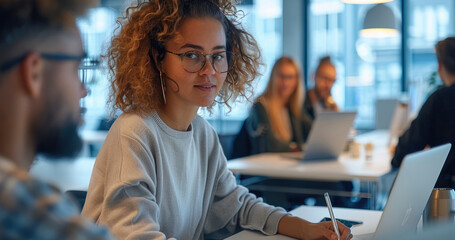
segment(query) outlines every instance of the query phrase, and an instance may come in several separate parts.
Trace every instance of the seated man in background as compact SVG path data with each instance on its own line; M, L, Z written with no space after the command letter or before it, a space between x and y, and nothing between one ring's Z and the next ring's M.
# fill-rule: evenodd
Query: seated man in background
M75 156L82 146L82 142L78 135L77 128L82 121L79 100L87 93L78 76L78 67L85 55L82 46L81 38L76 26L76 18L97 1L66 0L52 1L24 0L0 1L0 68L0 205L0 239L111 239L108 230L99 227L80 216L80 210L73 200L63 195L54 187L30 177L27 171L38 153L54 157Z
M410 126L399 139L392 162L392 167L399 167L405 155L421 150L428 146L432 147L447 143L455 144L455 37L450 37L437 43L435 48L438 62L438 72L445 86L434 92L427 100L422 107L416 119L412 122ZM447 187L454 188L454 183L453 176L455 176L455 148L452 148L435 186L436 187Z
M308 90L307 95L306 93L304 104L304 108L307 114L313 119L315 118L318 112L325 111L339 111L338 107L331 94L331 90L334 83L336 79L337 72L335 67L331 61L330 55L325 57L321 58L317 68L314 75L314 79L315 85L313 89Z

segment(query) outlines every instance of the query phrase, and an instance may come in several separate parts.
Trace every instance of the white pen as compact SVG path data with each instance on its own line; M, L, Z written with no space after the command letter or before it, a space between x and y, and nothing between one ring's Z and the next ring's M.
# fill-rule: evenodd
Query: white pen
M333 212L332 207L331 201L329 195L327 191L325 194L324 192L324 197L328 208L331 219L334 229L335 233L337 234L338 240L340 240L341 235L340 234L336 219Z

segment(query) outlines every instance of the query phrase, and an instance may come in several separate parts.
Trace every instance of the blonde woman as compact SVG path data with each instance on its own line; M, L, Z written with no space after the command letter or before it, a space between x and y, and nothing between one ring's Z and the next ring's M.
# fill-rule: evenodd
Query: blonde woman
M282 57L276 61L272 69L269 81L266 89L262 95L258 97L245 124L251 143L251 154L266 152L284 152L297 151L301 150L301 146L305 142L311 127L311 120L302 111L304 92L302 81L302 75L298 65L292 58L286 57Z

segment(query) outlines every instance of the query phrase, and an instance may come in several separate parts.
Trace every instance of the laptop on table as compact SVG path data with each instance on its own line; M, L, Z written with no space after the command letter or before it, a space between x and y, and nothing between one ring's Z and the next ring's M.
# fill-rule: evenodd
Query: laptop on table
M391 234L407 233L414 234L418 223L442 168L445 162L451 147L450 143L430 149L407 155L404 159L401 165L380 220L376 229L373 233L357 235L352 239L390 239Z
M332 160L336 160L346 145L348 134L353 124L357 112L322 112L317 115L312 127L306 143L304 146L302 160L306 162L311 161Z

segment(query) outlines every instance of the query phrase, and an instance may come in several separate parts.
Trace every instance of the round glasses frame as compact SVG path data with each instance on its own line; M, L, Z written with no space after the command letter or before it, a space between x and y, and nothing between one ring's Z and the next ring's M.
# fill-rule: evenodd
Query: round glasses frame
M207 62L207 56L209 56L211 65L214 70L219 73L225 73L229 71L231 67L235 62L236 56L234 53L227 51L223 51L215 53L209 54L204 54L200 52L196 51L190 51L182 53L175 53L171 51L166 50L166 52L173 54L180 57L184 70L190 73L196 73L202 70L205 66ZM226 71L219 71L214 63L215 59L215 57L220 55L222 54L225 53L226 55L226 61L227 67ZM200 61L198 63L193 65L194 66L200 65L197 70L193 69L189 69L188 70L189 66L184 66L188 63L185 63L185 57L191 54L195 54L200 57L196 60Z

